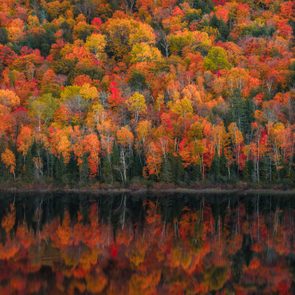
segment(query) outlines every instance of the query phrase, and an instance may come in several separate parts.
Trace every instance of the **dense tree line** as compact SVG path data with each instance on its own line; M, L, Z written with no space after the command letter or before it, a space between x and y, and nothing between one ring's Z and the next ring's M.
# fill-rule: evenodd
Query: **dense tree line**
M110 1L100 0L16 1L0 1L0 180L17 179L28 181L56 181L66 184L84 183L97 181L107 183L153 182L158 181L181 184L193 184L201 181L226 183L239 181L294 184L294 59L292 55L294 19L292 12L292 1L229 1L223 0L201 1L158 1L146 0Z

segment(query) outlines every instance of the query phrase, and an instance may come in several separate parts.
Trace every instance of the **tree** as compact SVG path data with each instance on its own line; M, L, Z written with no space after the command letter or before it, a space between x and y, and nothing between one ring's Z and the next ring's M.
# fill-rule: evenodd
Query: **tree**
M147 120L142 120L144 121L139 121L136 128L137 137L139 142L142 142L143 146L144 145L149 136L151 132L151 125L152 127L151 121Z
M184 98L180 100L176 100L175 102L169 102L169 106L171 111L176 114L184 118L186 115L194 113L193 112L193 108L191 100L188 99L188 98Z
M197 9L201 9L202 11L202 13L206 13L207 14L211 12L209 11L212 11L214 7L213 2L212 0L205 1L203 0L194 0L193 3L193 7Z
M113 80L110 84L109 88L110 94L108 97L108 101L109 103L112 107L116 107L120 105L124 100L121 93L120 89L118 87L116 82L114 81Z
M16 159L14 153L8 148L6 148L4 152L2 152L1 156L1 160L2 162L9 171L12 175L13 174L15 180L15 173L16 163Z
M156 62L160 61L162 56L161 55L160 51L155 47L148 45L150 44L144 43L139 43L134 45L133 46L131 52L131 61L132 63L143 62Z
M230 64L228 61L226 52L222 47L214 46L209 51L207 56L205 57L204 62L205 68L208 70L215 71L223 69L229 69L231 65Z
M241 156L242 144L244 140L241 132L238 128L236 123L231 123L228 127L228 129L229 135L234 146L234 150L236 155L236 161L238 168L238 170L242 170L244 167L244 161L241 161Z
M19 18L16 18L12 20L7 28L9 41L16 42L14 41L19 41L24 35L24 27L25 25L23 20Z
M6 107L10 110L11 110L16 107L20 104L20 99L12 90L4 89L0 89L0 104Z
M49 129L50 134L49 135L50 145L51 151L54 155L60 159L62 163L68 164L69 163L72 149L72 145L70 139L71 128L62 128L64 129L50 127L52 128Z
M86 115L86 111L87 111L91 102L92 101L98 98L98 93L97 88L88 84L83 84L81 87L76 85L72 86L68 86L64 88L64 89L61 93L61 99L69 115L68 118L72 124L81 124L84 119Z
M106 44L106 39L104 35L96 33L91 34L93 35L88 36L86 40L85 45L88 50L95 55L98 60L101 60L105 58L104 55Z
M111 51L118 59L122 59L123 57L128 55L132 48L135 44L144 42L148 44L155 44L155 35L151 27L147 24L136 21L125 16L121 17L117 16L117 17L114 16L107 21L105 25L105 30L108 37L109 45Z
M16 56L15 52L10 48L8 46L2 45L0 43L0 71L1 73L4 69L6 67L12 63L15 60Z
M18 152L22 153L22 154L25 158L33 142L33 131L31 127L27 126L22 126L17 138L17 148Z
M132 150L132 145L134 140L134 136L127 126L125 126L117 130L116 135L117 140L120 147L120 166L119 170L122 180L122 181L125 185L127 182L127 170L129 167L127 160L131 156Z
M85 156L87 159L89 170L89 175L92 177L96 176L98 172L98 168L100 157L100 143L98 139L96 134L88 134L83 137L83 139L79 139L74 148L74 152L76 156L78 159L78 166L79 164L81 170L81 168L83 164L83 160Z
M145 174L146 176L150 175L154 175L158 176L159 175L161 171L161 167L163 162L163 155L161 147L161 145L153 141L152 141L148 143L146 157L146 161Z
M171 53L175 54L184 55L182 54L186 51L185 50L191 51L195 49L196 50L200 50L205 49L212 44L211 40L206 32L202 32L196 31L192 32L187 30L182 30L184 31L177 31L176 33L168 35L167 39Z
M53 118L53 116L58 106L58 103L56 99L50 94L43 94L43 95L37 98L30 101L29 107L30 113L32 116L37 118L38 122L38 130L40 133L43 122L46 125L50 124L49 123Z
M8 43L8 34L6 28L2 27L0 27L0 44L3 44L4 45Z
M130 112L134 113L135 119L135 123L137 123L139 118L139 115L142 114L146 113L147 108L144 96L138 92L135 92L126 102L128 109Z
M53 94L51 95L55 97L59 96L60 92L60 87L62 82L60 81L55 73L52 69L48 69L44 74L41 81L41 93L44 94Z

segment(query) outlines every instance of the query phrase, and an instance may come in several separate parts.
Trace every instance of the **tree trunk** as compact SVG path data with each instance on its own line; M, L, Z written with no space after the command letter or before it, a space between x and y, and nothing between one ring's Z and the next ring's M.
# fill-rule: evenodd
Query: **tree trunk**
M122 167L123 172L122 170L123 181L125 185L127 181L127 169L126 160L124 148L121 148L120 155L120 159L122 166Z

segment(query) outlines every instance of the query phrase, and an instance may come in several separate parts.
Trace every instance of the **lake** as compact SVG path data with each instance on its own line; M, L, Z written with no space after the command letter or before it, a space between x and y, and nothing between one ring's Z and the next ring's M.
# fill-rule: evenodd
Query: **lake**
M222 194L188 195L184 194L154 195L132 195L125 194L109 195L50 193L43 194L39 193L6 194L0 193L1 242L0 247L0 294L153 294L295 294L295 197L289 196L252 194L248 195Z

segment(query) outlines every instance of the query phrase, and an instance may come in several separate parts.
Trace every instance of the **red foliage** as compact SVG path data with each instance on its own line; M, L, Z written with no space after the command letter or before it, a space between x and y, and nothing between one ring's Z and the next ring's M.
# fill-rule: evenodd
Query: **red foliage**
M117 85L118 84L114 81L113 80L110 84L109 88L110 94L108 98L108 101L111 106L114 107L120 106L123 102L124 100L121 94L121 92Z

